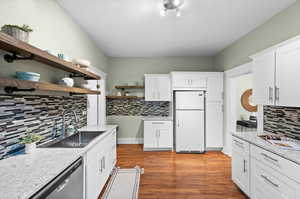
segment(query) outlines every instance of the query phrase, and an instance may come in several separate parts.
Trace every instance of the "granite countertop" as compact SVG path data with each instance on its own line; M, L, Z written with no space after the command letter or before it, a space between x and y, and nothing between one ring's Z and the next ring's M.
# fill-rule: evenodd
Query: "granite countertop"
M262 148L266 150L276 154L284 158L296 163L300 165L300 151L290 150L283 149L277 146L275 146L260 138L258 135L262 135L264 134L259 134L252 132L240 132L242 133L237 133L231 134L235 137L239 138L252 144ZM269 133L263 133L266 134L271 134Z
M8 158L9 159L0 160L0 174L1 178L0 183L0 199L24 199L28 198L48 183L79 158L83 156L86 152L96 144L112 130L118 126L115 125L108 125L103 127L89 126L79 129L82 131L103 131L104 128L106 132L102 134L95 139L84 148L38 148L36 152L32 154L28 154L20 155Z
M171 117L165 117L161 116L157 117L153 116L148 116L150 117L143 117L142 120L147 121L173 121L173 118Z

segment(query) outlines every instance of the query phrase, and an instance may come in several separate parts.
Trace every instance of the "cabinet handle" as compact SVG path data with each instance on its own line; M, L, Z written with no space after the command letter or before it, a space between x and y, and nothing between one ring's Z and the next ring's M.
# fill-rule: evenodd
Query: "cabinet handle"
M272 103L273 103L273 89L270 85L269 90L269 102Z
M160 139L160 130L158 130L158 136Z
M266 160L270 160L274 162L278 163L278 160L274 158L273 158L268 155L264 153L261 153L261 155L265 157Z
M244 144L243 143L236 140L234 140L236 145L239 146L239 147L244 149Z
M105 156L103 158L103 170L105 170L106 165Z
M246 167L246 160L243 160L244 164L244 173L246 173L247 172Z
M275 86L275 99L277 102L278 104L279 102L279 97L280 99L279 94L279 87Z
M152 122L152 124L164 124L164 122Z
M279 188L279 185L270 180L269 178L263 175L261 175L261 177L273 186L277 188Z
M100 171L102 174L103 168L103 158L101 158L100 165Z

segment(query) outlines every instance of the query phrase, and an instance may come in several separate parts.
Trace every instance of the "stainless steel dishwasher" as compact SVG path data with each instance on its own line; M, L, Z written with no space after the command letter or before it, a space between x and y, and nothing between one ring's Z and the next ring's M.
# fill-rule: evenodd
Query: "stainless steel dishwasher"
M81 157L80 159L76 160L73 164L66 169L58 176L30 198L31 199L83 199L83 165Z

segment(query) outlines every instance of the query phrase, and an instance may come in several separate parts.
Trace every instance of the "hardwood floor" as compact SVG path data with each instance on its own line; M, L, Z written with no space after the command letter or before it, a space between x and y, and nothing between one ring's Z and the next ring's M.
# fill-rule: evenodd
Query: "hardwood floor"
M246 199L247 197L235 186L231 180L231 163L230 158L220 152L208 152L205 154L177 154L174 152L144 152L142 146L143 145L118 145L118 161L117 165L122 168L134 167L134 166L138 165L144 168L145 172L141 177L139 193L139 199L212 199Z

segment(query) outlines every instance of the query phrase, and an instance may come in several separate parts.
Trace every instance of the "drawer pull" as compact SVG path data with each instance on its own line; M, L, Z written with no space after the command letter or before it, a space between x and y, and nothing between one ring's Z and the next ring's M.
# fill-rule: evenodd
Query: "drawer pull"
M263 156L268 160L272 160L274 162L278 163L278 160L273 158L268 155L264 153L261 153L262 157Z
M244 162L244 173L248 172L247 171L246 168L246 160L242 161Z
M244 144L243 143L236 140L234 140L236 145L239 146L239 147L244 149Z
M263 175L261 175L261 177L273 186L277 188L279 188L279 185L273 182L267 177Z
M152 124L162 124L163 126L164 122L152 122Z

